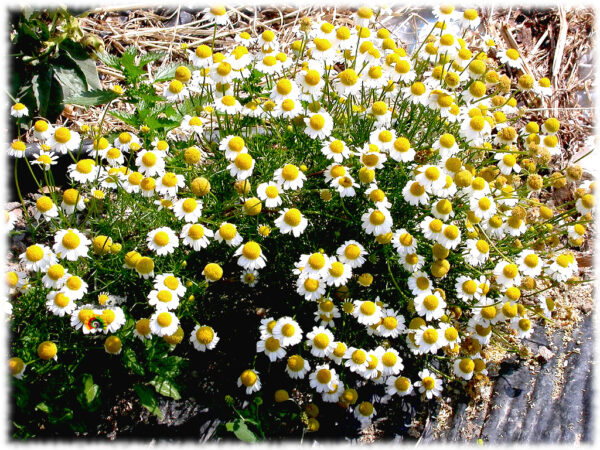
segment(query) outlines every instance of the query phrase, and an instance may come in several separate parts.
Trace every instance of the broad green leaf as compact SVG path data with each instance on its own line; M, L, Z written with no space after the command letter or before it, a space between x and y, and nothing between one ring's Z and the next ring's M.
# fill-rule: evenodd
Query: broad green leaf
M52 82L53 72L52 67L45 65L40 67L39 71L32 79L32 87L38 110L40 115L46 117L48 109Z
M83 74L89 89L101 89L101 86L96 65L94 60L90 58L88 54L80 44L74 42L70 39L65 39L60 45L67 53Z
M88 90L85 82L77 71L76 69L57 64L54 64L54 76L62 87L63 95L66 98L79 96Z
M143 376L145 373L143 366L137 361L136 355L134 349L128 348L123 351L123 361L124 365L135 373Z
M160 410L154 392L148 387L138 383L139 384L134 385L134 389L140 399L141 404L153 414L161 419L165 418L163 414Z
M66 104L70 104L87 107L88 106L96 106L105 104L113 100L119 96L111 90L90 90L92 91L82 92L77 95L65 97L64 102Z
M171 381L160 376L157 376L148 383L155 387L156 392L164 396L172 398L175 400L179 400L181 397L178 391L174 385Z
M151 129L156 130L160 128L165 128L167 131L179 125L179 122L177 121L166 118L147 117L146 121L146 125Z
M233 432L238 439L244 442L253 443L258 441L258 438L256 436L247 426L241 419L237 419L233 422L227 422L226 427L227 431Z
M83 374L83 381L84 387L83 391L85 396L85 399L88 405L92 403L96 398L100 390L99 386L93 382L93 378L91 374Z

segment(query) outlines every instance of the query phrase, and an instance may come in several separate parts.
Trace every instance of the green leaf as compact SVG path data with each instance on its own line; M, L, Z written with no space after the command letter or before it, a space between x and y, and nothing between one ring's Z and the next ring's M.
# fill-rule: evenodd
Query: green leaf
M173 398L175 400L180 400L181 396L176 388L173 383L173 382L160 376L156 376L154 379L149 382L149 384L153 385L157 393L167 397Z
M50 412L50 407L44 402L39 402L35 407L35 409L46 413L47 414L51 413Z
M134 389L140 399L141 404L153 414L157 416L159 419L163 419L164 417L163 413L159 409L157 401L153 391L148 387L139 383L134 385Z
M175 73L177 68L180 64L172 64L160 68L155 72L154 77L154 82L161 82L171 80L175 77Z
M52 67L45 65L40 67L38 73L32 77L32 87L38 110L40 115L46 117L47 113L50 96L53 73Z
M113 110L115 111L109 111L109 114L119 119L125 123L126 124L137 128L140 124L140 122L135 114L124 112L126 111Z
M95 54L99 60L107 66L118 70L121 70L121 66L120 59L117 57L109 53L105 52L96 52Z
M88 54L80 44L76 43L70 39L65 39L60 45L61 48L65 50L68 55L81 71L84 76L89 89L101 89L101 86L96 65L94 60L90 58Z
M135 373L142 376L146 374L143 367L137 360L135 352L132 348L128 348L123 351L123 357L122 355L124 365Z
M238 439L245 442L252 443L259 441L256 436L247 426L241 419L237 419L233 422L228 422L226 425L226 430L233 432Z
M140 56L139 62L138 65L139 67L143 67L149 63L157 60L161 58L166 55L166 52L159 51L161 52L149 52Z
M97 397L101 388L93 382L93 378L91 374L83 374L83 381L84 387L83 391L85 396L85 399L88 405L92 403Z
M87 88L86 84L76 69L59 64L54 64L54 75L62 88L64 98L79 96L85 92L86 92Z
M92 91L82 92L77 95L68 96L64 100L64 104L71 104L85 107L102 105L108 103L118 97L116 93L110 90L90 90Z
M179 122L177 121L166 118L148 117L145 122L148 127L152 130L156 130L164 127L167 131L179 125Z

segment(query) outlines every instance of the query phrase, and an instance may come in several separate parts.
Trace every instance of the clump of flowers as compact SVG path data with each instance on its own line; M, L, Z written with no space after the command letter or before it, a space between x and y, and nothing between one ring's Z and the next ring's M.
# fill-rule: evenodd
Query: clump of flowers
M286 373L292 385L311 394L314 402L340 403L365 427L377 416L378 404L419 396L424 402L441 395L449 383L461 386L486 375L486 346L527 338L552 315L553 306L542 293L548 288L578 279L578 265L572 249L582 245L595 209L595 183L581 181L580 166L552 169L552 157L561 153L560 122L552 117L531 121L527 114L527 99L552 94L546 79L536 80L522 73L522 58L514 48L499 49L478 31L478 11L443 7L436 11L437 21L411 49L378 23L386 10L357 9L354 26L303 19L291 44L268 29L254 37L242 32L228 48L200 45L168 77L128 87L107 109L127 123L128 129L106 131L100 123L84 132L37 121L28 135L40 154L31 162L23 155L20 135L8 153L30 164L40 186L50 188L27 211L28 226L36 235L19 258L21 270L6 273L15 323L25 310L17 307L28 291L46 299L46 313L58 316L81 342L100 342L112 358L147 351L147 341L163 339L171 344L167 351L193 357L212 358L222 342L249 339L256 342L255 353L230 355L248 364L242 372L230 373L231 388L249 396L268 385L270 372ZM235 335L218 319L222 310L237 307L239 298L251 299L256 307L267 306L266 316L244 324L243 335ZM33 363L24 364L18 334L12 347L11 373L27 382ZM60 190L51 177L55 158L71 158L69 185ZM147 97L159 97L151 113L138 103L135 114L123 112L125 103L134 104L142 86ZM549 191L569 185L575 187L575 198L563 204L547 202ZM40 358L48 361L66 353L61 341L41 343ZM227 23L227 9L215 8L205 13L216 25ZM267 300L262 295L267 287L277 287L278 298ZM13 114L22 124L28 113L15 104ZM364 397L365 385L379 389L379 396ZM89 155L82 150L85 138L91 142Z

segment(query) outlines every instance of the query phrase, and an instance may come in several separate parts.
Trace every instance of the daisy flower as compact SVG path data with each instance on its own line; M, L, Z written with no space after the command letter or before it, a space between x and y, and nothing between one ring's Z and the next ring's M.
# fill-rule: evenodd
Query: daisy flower
M183 227L179 237L183 240L183 244L192 248L196 251L206 248L209 244L209 238L213 238L214 234L212 230L205 228L202 224L197 223L193 224L188 224Z
M303 379L310 369L310 365L308 361L307 361L299 355L291 355L287 360L286 366L285 370L291 378L296 379Z
M358 321L360 323L367 326L373 325L377 323L381 320L382 312L381 307L374 302L369 300L365 301L355 300L354 303L354 308L352 314Z
M81 141L80 134L65 127L59 127L54 130L54 132L46 142L51 148L54 151L60 154L65 154L70 151L73 152L79 148Z
M89 159L82 159L76 163L68 166L68 170L70 178L75 181L82 184L86 183L90 183L98 178L99 172L99 168L93 160Z
M202 202L198 201L194 198L187 198L183 199L180 199L175 202L173 208L174 213L177 218L186 222L191 223L197 222L201 215L202 211Z
M565 282L575 274L577 273L578 269L577 261L571 253L566 253L555 256L546 263L545 271L554 281ZM514 284L518 286L518 283Z
M221 97L216 97L214 107L216 111L225 114L234 115L240 112L242 107L240 103L234 96L230 95L224 95Z
M302 331L298 323L290 317L286 317L278 319L272 331L273 336L278 339L282 347L299 344L302 338Z
M325 139L330 136L333 128L333 120L331 116L325 111L320 111L322 112L312 114L308 117L303 120L306 124L304 131L310 138L315 139Z
M425 395L428 400L435 396L440 396L441 392L443 388L443 381L439 378L436 377L434 373L430 372L427 368L418 373L419 381L415 382L413 386L418 387L420 393Z
M8 362L9 371L11 375L20 380L22 380L27 364L25 364L21 358L17 357L11 357Z
M305 230L308 224L307 220L297 208L284 208L280 213L279 217L275 220L275 224L279 229L282 234L292 233L295 237L299 237Z
M169 336L175 333L179 326L179 320L176 315L171 312L162 310L158 310L150 317L150 328L153 334L163 337L164 336Z
M523 61L519 53L516 49L510 48L510 49L498 51L496 55L502 64L506 64L509 67L516 69L523 69Z
M219 242L224 242L228 245L234 247L238 246L243 240L242 236L238 233L236 225L225 222L223 222L214 236L215 240Z
M71 275L66 279L64 284L61 289L70 299L75 300L79 300L84 297L88 290L88 284L82 280L79 276Z
M429 352L433 354L437 353L438 349L442 347L445 343L443 339L440 334L439 330L432 326L422 325L415 333L414 337L415 343L418 347L420 353L427 353Z
M91 242L88 238L76 229L68 229L64 230L59 230L55 235L55 243L53 247L54 252L61 258L65 258L70 261L76 261L79 257L88 257L89 246Z
M402 190L402 194L406 202L414 206L427 204L429 201L429 196L424 186L417 181L409 181Z
M192 332L190 337L190 341L193 345L196 350L203 352L207 350L211 350L215 348L220 339L217 334L212 327L205 325L196 325Z
M149 257L140 257L135 264L135 269L139 276L145 279L152 278L154 277L154 269L155 265L153 260Z
M34 218L38 220L43 217L46 221L50 221L53 218L58 217L58 209L50 197L46 196L40 196L36 201L34 213Z
M310 347L310 351L313 356L320 357L325 357L330 355L335 348L335 339L332 332L323 327L313 327L312 332L307 333L308 345Z
M517 316L510 321L511 328L517 332L517 336L521 339L525 339L531 337L533 330L533 325L530 319L526 317L519 317Z
M24 142L19 140L14 140L8 148L8 152L9 156L16 158L23 158L26 156L25 152L27 148L25 143Z
M144 318L137 321L134 328L133 332L134 336L138 338L143 341L147 339L152 339L152 334L149 323L149 319Z
M497 263L493 271L496 278L496 283L501 286L507 288L513 286L519 286L521 283L521 276L519 273L518 267L516 264L505 261L501 261Z
M26 248L26 251L19 256L21 263L26 270L34 272L44 271L57 262L56 257L49 247L41 244L34 244Z
M525 250L520 253L518 257L515 261L519 268L519 270L523 275L535 278L541 274L543 267L543 263L542 261L533 250Z
M181 81L175 79L164 86L163 95L166 97L167 101L174 102L182 101L189 96L189 91Z
M344 363L345 367L348 367L351 371L362 375L368 366L367 355L367 351L353 347L349 347L346 351L344 355L345 362Z
M440 322L439 327L440 338L445 346L450 346L448 347L453 348L460 343L461 339L456 328L452 324Z
M261 383L259 377L258 378L259 372L248 368L247 370L243 371L237 381L238 388L243 386L246 390L246 394L250 395L254 392L258 392L261 388Z
M283 201L280 195L282 188L278 183L271 181L270 182L262 183L258 185L257 190L257 194L260 199L265 202L265 206L268 208L273 208L277 207L281 205Z
M58 316L63 317L65 314L70 316L77 306L71 299L62 292L58 291L52 291L46 295L46 306L51 313Z
M157 179L155 189L158 194L166 196L172 198L176 196L179 189L185 187L185 178L183 175L170 172L167 172Z
M165 165L164 156L159 150L140 150L137 154L135 163L138 168L139 172L148 177L152 177L163 174L165 170Z
M24 117L29 115L29 113L28 108L22 103L18 102L11 106L11 110L10 112L11 116L18 118Z
M384 234L390 233L393 224L391 215L387 209L383 208L380 209L370 208L367 212L362 215L362 225L365 232L376 236Z
M239 153L235 158L227 167L229 171L231 176L236 178L238 181L245 180L251 176L255 165L255 162L251 155L247 153Z
M253 241L248 241L247 243L238 247L234 255L235 256L239 256L238 261L238 265L247 270L262 269L266 264L266 259L259 244Z
M466 358L459 358L455 360L453 365L454 373L456 376L461 378L465 380L470 380L473 376L475 368L475 364L472 358L464 357Z
M154 306L157 311L174 310L179 306L179 297L173 293L170 289L166 289L156 290L157 289L151 291L148 295L148 301L149 305Z
M396 395L403 396L411 394L413 391L413 386L410 379L406 377L400 376L389 376L386 381L386 390L387 394L391 396Z
M123 310L119 307L109 307L111 308L106 308L100 311L100 319L104 322L105 326L104 333L113 333L117 331L125 324L126 320Z
M258 341L256 346L257 350L257 353L264 353L270 360L272 362L285 357L285 349L281 345L279 339L273 336L270 336L265 338Z
M216 25L227 25L229 22L228 14L225 6L219 5L214 5L203 10L204 16L210 23L214 23Z
M245 270L240 276L240 281L250 287L254 287L257 284L259 276L258 271L254 270Z
M305 298L306 300L315 301L322 297L325 293L326 289L326 284L321 278L317 276L303 275L298 279L296 283L297 289L297 293Z
M415 309L420 316L424 316L427 321L440 319L444 314L444 310L446 306L446 303L442 297L436 292L432 292L428 293L426 292L417 296L414 300L414 305Z
M367 401L362 401L354 410L354 415L357 420L361 423L361 428L366 428L371 422L371 421L376 414L376 410L374 408L372 403Z
M310 386L314 389L319 393L326 393L332 390L335 385L339 384L339 379L335 370L329 368L329 364L323 364L315 367L315 370L309 376L309 380Z
M139 149L141 145L141 142L138 136L135 135L128 132L121 132L113 142L113 146L117 148L123 152L128 152L137 147ZM103 146L101 139L98 143L99 150ZM108 145L103 149L108 151Z
M175 252L175 248L179 246L179 241L174 231L168 227L159 227L149 232L147 236L147 242L149 250L156 252L160 256Z
M336 139L332 137L325 141L321 150L322 153L327 159L332 160L337 163L341 163L350 156L350 151L346 144L342 140Z
M337 260L333 258L330 259L330 263L329 267L325 276L325 281L327 285L332 286L332 285L337 287L345 285L352 276L352 269L350 265Z

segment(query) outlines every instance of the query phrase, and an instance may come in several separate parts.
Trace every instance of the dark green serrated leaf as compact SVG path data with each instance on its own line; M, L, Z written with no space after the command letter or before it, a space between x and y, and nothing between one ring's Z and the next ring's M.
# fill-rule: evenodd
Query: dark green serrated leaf
M153 414L161 419L165 418L163 414L160 410L154 392L148 387L138 383L139 384L134 385L134 389L140 399L141 404Z
M155 72L154 77L154 82L161 82L171 80L175 77L176 68L180 65L176 64L172 64L160 68Z
M77 95L70 96L65 98L64 101L65 104L71 104L81 106L96 106L105 104L113 100L119 96L111 90L90 90L92 91L82 92Z
M172 398L175 400L180 400L181 396L178 391L173 382L167 379L160 376L157 376L148 383L155 387L156 392L164 396Z
M166 55L166 52L159 51L161 52L149 52L140 56L138 65L140 66L138 67L143 67L149 63L157 60L161 58Z
M136 116L137 115L129 113L122 111L115 110L113 111L109 111L109 114L119 119L125 123L126 124L137 128L140 124L140 122Z
M106 52L97 52L95 54L100 61L109 67L119 70L121 69L121 65L120 60L119 58L113 55Z

